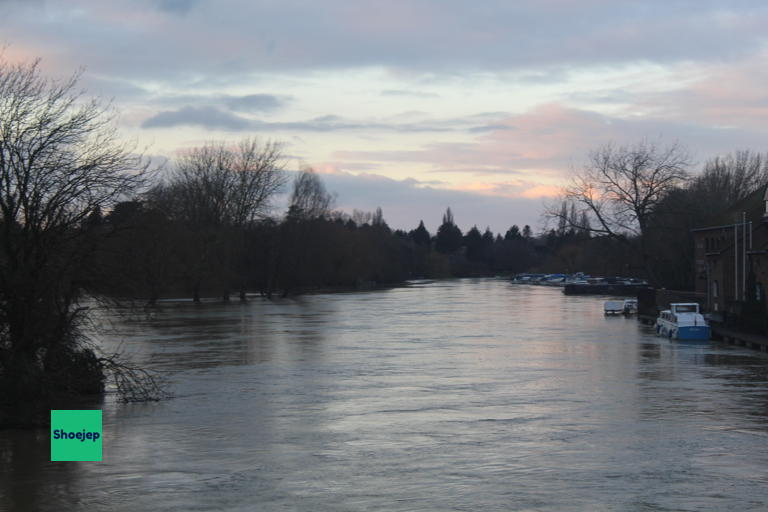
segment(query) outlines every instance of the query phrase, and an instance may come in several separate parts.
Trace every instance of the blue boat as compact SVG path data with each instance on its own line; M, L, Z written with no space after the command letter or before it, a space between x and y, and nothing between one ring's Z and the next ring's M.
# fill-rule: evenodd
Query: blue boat
M709 340L711 335L710 328L703 316L699 310L699 304L695 303L674 303L670 305L670 309L662 311L657 319L655 328L657 335L665 336L671 339L690 341L705 341Z

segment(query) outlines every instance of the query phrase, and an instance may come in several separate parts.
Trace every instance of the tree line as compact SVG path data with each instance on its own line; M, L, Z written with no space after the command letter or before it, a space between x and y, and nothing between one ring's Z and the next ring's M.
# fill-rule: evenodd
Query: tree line
M222 143L209 143L186 154L176 162L166 179L138 196L119 203L106 213L96 210L85 220L85 230L102 241L90 265L92 276L88 288L92 292L154 303L162 297L189 297L198 303L203 296L245 300L250 292L269 297L320 289L369 286L396 283L409 279L460 276L479 276L503 272L518 272L527 269L536 259L534 238L530 226L513 226L502 236L473 227L463 235L449 207L436 234L429 234L422 220L412 231L392 230L385 221L381 207L372 212L354 211L350 214L333 209L334 196L327 191L320 176L311 169L300 171L290 185L291 191L287 210L282 216L271 216L270 202L288 179L282 168L278 146L270 142L262 146L254 139L245 139L232 148Z
M693 229L717 224L733 205L768 184L768 155L749 150L741 150L707 160L698 173L693 173L694 167L689 154L677 143L667 145L643 140L634 145L620 146L608 144L591 152L584 167L574 172L571 182L564 187L559 198L546 206L545 216L558 227L552 227L546 235L549 256L541 268L548 269L578 269L604 274L622 274L646 278L654 286L682 290L694 290Z

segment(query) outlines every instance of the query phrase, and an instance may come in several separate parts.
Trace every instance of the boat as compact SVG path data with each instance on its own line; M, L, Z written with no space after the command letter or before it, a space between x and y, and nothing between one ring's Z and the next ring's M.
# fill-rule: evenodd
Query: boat
M620 300L609 300L604 303L604 315L622 314L624 311L624 302Z
M567 277L565 274L550 274L545 276L540 280L539 284L546 286L565 286L565 284Z
M514 276L511 281L512 283L521 284L538 284L542 278L546 277L544 274L522 273Z
M564 284L563 293L566 295L581 295L590 294L595 295L636 296L639 289L647 286L647 282L641 280L630 278L611 277L605 278L596 278L592 277Z
M628 316L629 315L636 314L638 311L638 299L625 299L623 303L623 314Z
M665 336L671 339L699 341L705 341L710 339L710 328L702 314L700 312L698 303L672 303L669 310L662 311L656 321L656 331L657 335Z

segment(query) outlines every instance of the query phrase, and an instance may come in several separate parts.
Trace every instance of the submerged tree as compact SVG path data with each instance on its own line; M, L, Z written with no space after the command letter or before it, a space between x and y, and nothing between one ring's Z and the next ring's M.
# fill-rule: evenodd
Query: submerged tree
M247 262L245 233L254 222L265 217L271 206L271 200L285 183L280 146L273 142L260 143L256 138L246 138L233 146L220 142L209 142L181 156L166 183L153 189L149 195L150 203L164 212L174 222L184 229L174 235L182 248L180 262L195 301L199 301L204 280L212 281L221 288L223 297L228 299L230 285L239 287L240 297L244 300L246 282L239 277L247 271Z
M104 384L103 364L87 343L81 329L87 309L78 303L92 275L92 255L99 243L102 231L94 221L97 212L106 211L122 197L135 191L143 182L146 166L131 146L119 141L114 128L114 117L108 108L97 100L84 98L76 89L79 74L62 81L50 80L42 76L37 62L13 65L0 57L0 376L1 402L14 403L51 397L102 392Z

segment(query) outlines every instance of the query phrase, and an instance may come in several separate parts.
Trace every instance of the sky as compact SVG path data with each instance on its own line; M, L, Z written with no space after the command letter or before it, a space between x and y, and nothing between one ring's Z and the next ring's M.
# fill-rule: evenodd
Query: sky
M691 153L696 171L710 157L740 149L766 150L768 123L768 3L761 1L484 0L480 2L452 0L83 0L0 0L0 39L7 61L41 60L44 73L62 78L82 68L81 86L89 93L111 100L119 113L120 134L162 159L211 141L236 141L248 135L281 143L287 170L313 167L337 196L336 207L347 211L383 209L385 219L393 228L414 229L420 220L434 233L447 206L464 232L474 225L502 233L514 223L541 229L543 204L584 164L589 151L608 143L633 144L645 139L664 145L677 142Z

